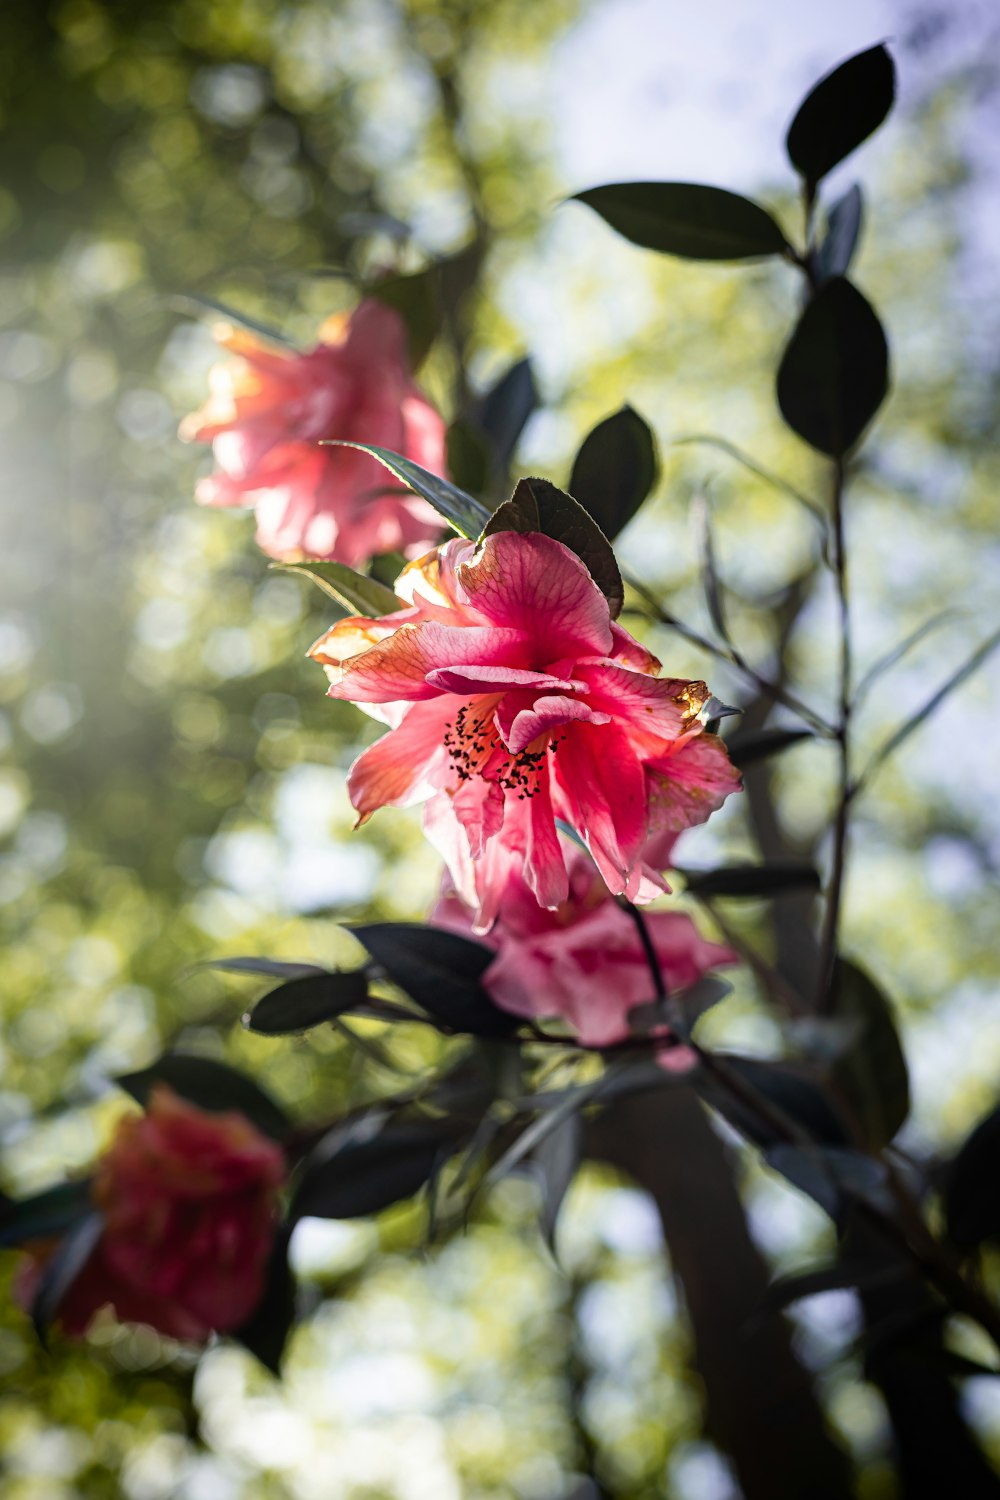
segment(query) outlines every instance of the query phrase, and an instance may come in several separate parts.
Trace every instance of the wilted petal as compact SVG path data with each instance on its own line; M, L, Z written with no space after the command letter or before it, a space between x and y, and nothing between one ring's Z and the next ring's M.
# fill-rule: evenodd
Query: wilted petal
M720 737L702 732L683 741L674 752L645 762L650 808L650 833L657 834L676 832L705 821L720 806L729 794L740 789L742 782L739 771L733 766Z

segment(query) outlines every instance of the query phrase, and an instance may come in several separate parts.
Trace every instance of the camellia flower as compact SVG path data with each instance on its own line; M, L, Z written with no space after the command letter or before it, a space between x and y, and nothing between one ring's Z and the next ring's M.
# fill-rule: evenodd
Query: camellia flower
M499 1007L522 1017L564 1018L584 1046L604 1047L629 1037L629 1011L653 998L655 991L642 941L630 916L612 899L594 864L581 851L569 857L569 897L554 910L541 908L523 878L512 874L500 901L496 922L485 940L498 954L482 977L482 982ZM737 953L703 938L688 915L678 912L654 912L643 917L668 993L681 993L713 969L739 962ZM430 919L431 923L468 936L473 916L452 889L446 889ZM688 1048L676 1048L664 1054L667 1059L680 1052L693 1061Z
M379 461L352 447L321 446L321 439L341 439L385 446L438 474L445 472L445 428L442 418L410 379L404 323L393 309L374 300L363 301L351 316L331 317L321 328L321 343L305 354L290 353L225 323L216 328L216 339L236 358L213 367L209 401L180 424L182 439L212 443L218 472L200 482L195 493L202 504L256 507L258 545L272 557L334 559L358 568L376 554L398 549L414 557L439 537L443 525L433 509L415 495L392 488Z
M277 1193L287 1174L283 1151L238 1112L209 1113L179 1098L164 1084L153 1087L146 1114L125 1116L96 1172L92 1187L93 1204L104 1215L104 1229L92 1255L64 1298L57 1316L68 1335L82 1335L96 1312L109 1305L120 1320L146 1323L169 1337L202 1342L213 1332L234 1330L247 1320L260 1300L277 1222ZM42 1270L54 1249L51 1243L32 1250L16 1289L20 1302L29 1307Z
M540 905L556 909L568 896L567 872L554 821L561 818L584 839L610 891L644 901L667 888L655 867L658 848L671 835L708 817L740 782L719 738L706 732L700 714L710 695L704 683L660 678L658 661L610 617L608 602L577 555L543 533L497 532L477 546L457 538L403 571L395 591L410 607L377 620L350 617L319 639L310 654L328 670L331 696L352 701L391 724L390 731L359 756L349 775L349 793L364 822L378 807L428 800L425 829L445 858L462 899L476 910L475 930L488 931L510 876L520 872Z

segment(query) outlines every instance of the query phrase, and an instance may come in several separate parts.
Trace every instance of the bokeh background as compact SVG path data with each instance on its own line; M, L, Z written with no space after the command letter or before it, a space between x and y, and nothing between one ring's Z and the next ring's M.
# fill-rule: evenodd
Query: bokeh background
M224 952L338 961L354 952L338 920L425 915L439 876L413 815L385 813L353 836L344 772L370 727L346 705L331 705L303 651L328 622L320 593L265 566L248 515L199 511L190 496L206 457L177 443L177 419L201 400L214 345L196 298L222 300L306 343L323 316L353 300L351 276L381 265L415 268L480 236L482 253L456 338L435 347L420 377L446 412L530 352L543 402L524 433L517 468L563 481L583 433L627 399L654 425L664 460L658 496L621 538L622 559L695 627L708 629L687 510L694 492L709 494L736 630L752 659L774 651L774 599L801 580L786 656L791 679L817 707L831 701L832 611L807 514L722 452L678 438L714 433L811 492L822 475L776 417L772 376L798 293L791 269L706 267L664 261L628 246L565 195L597 181L694 178L762 195L795 223L794 187L780 149L784 126L805 89L840 58L888 36L902 75L899 113L832 183L864 182L869 210L857 278L889 326L896 382L851 495L852 580L862 668L937 610L954 611L870 696L858 732L870 750L996 625L998 459L997 16L987 4L847 0L837 6L707 0L695 7L640 0L9 0L0 9L0 839L1 1186L22 1194L87 1165L124 1105L107 1079L179 1043L255 1070L301 1119L330 1115L434 1061L413 1039L380 1040L382 1062L325 1033L285 1042L250 1037L237 1024L252 988L191 967ZM193 1361L145 1332L98 1329L89 1348L43 1354L5 1297L0 1330L0 1474L9 1500L127 1499L546 1500L591 1493L578 1477L593 1468L613 1496L730 1500L734 1483L703 1433L698 1384L685 1368L688 1337L651 1207L629 1184L589 1168L574 1187L560 1226L558 1267L538 1239L532 1184L508 1180L481 1205L469 1233L425 1256L420 1209L394 1210L376 1225L303 1224L293 1246L310 1314L295 1337L282 1386L231 1345ZM903 1142L924 1156L946 1151L992 1103L1000 1078L996 924L1000 821L995 775L1000 679L994 664L957 692L876 781L859 809L844 923L847 947L874 971L899 1006L916 1104ZM883 1406L859 1377L853 1297L836 1292L800 1305L795 1336L839 1434L863 1466L862 1495L891 1496ZM805 1200L749 1162L742 1183L754 1235L777 1271L802 1266L825 1247L828 1225ZM774 783L787 839L821 859L833 788L827 751L805 744L782 761ZM749 983L709 1018L713 1039L766 1053L778 1036ZM647 636L673 675L707 676L720 698L745 704L745 683L663 629ZM750 850L746 809L736 799L683 849L689 865ZM962 1406L1000 1457L1000 1405L989 1381L965 1381ZM746 906L733 918L759 930L765 913Z

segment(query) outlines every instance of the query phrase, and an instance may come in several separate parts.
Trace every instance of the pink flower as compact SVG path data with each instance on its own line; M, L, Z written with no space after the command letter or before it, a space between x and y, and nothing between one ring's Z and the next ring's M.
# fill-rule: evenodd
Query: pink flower
M545 1018L558 1016L568 1021L584 1046L605 1047L630 1036L629 1011L654 998L655 990L644 949L632 919L610 896L593 863L580 852L569 857L569 896L554 912L540 907L522 877L513 875L501 897L496 923L485 940L498 954L483 976L483 983L498 1006L518 1016ZM703 938L688 915L677 912L653 912L644 917L669 994L685 991L713 968L738 963L738 954ZM430 919L432 923L468 936L473 918L453 890L446 889ZM688 1048L666 1051L667 1058L682 1050L689 1059Z
M120 1320L142 1322L173 1338L202 1342L214 1331L233 1330L249 1318L260 1299L277 1221L277 1193L287 1174L283 1152L238 1112L208 1113L183 1100L162 1083L153 1089L146 1114L123 1118L111 1146L98 1165L91 1194L104 1215L105 1229L93 1254L60 1307L59 1319L68 1334L82 1336L97 1310L109 1305ZM42 1269L56 1247L50 1244L33 1249L17 1287L18 1299L29 1306Z
M666 837L707 818L740 783L720 739L706 733L699 714L709 695L704 683L658 678L659 662L610 618L607 601L576 554L544 534L499 532L479 546L457 539L404 570L395 588L411 607L381 620L347 618L322 637L309 653L327 668L332 696L353 701L389 723L390 731L360 755L349 772L349 792L363 822L379 807L428 800L424 828L444 856L462 899L476 909L476 931L488 931L510 877L521 872L539 904L556 909L568 896L567 873L554 819L561 818L583 837L610 891L645 901L667 887L644 853L662 846Z
M356 449L320 446L320 439L336 438L386 446L436 473L445 473L445 432L443 420L411 380L407 359L404 326L397 312L377 301L368 299L349 317L330 318L321 330L321 343L305 354L289 354L225 323L216 329L216 339L237 358L214 366L209 401L180 425L182 439L212 443L218 472L200 482L195 493L202 504L256 507L258 545L273 557L334 559L359 568L375 554L396 549L416 556L439 537L443 524L433 510L415 495L395 489L379 462Z

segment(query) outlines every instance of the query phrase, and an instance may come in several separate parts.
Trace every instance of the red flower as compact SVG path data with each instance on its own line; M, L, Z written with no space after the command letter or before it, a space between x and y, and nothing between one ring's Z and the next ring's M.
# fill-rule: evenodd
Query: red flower
M495 925L485 939L498 953L481 980L498 1006L521 1017L564 1018L584 1046L605 1047L630 1036L629 1011L654 998L655 989L642 943L632 919L610 896L593 863L580 851L569 858L569 898L553 911L541 908L521 877L512 875L501 899ZM678 912L652 912L644 918L668 992L681 993L714 968L739 962L737 953L703 938L688 915ZM473 917L453 891L446 889L430 920L435 924L468 936ZM663 1055L672 1059L677 1048Z
M202 1342L214 1331L226 1332L247 1321L260 1299L277 1221L277 1194L286 1174L283 1152L238 1112L208 1113L179 1098L164 1084L154 1086L146 1114L123 1118L111 1146L98 1165L93 1186L93 1203L104 1213L105 1227L96 1249L59 1308L59 1319L68 1334L82 1336L97 1310L109 1305L120 1320L145 1323L171 1337ZM29 1306L41 1272L53 1249L32 1252L18 1287L18 1299Z
M700 715L709 695L704 683L656 677L660 663L610 617L607 601L576 554L541 533L499 532L479 546L456 539L405 570L395 588L411 607L378 620L353 618L342 621L317 642L310 654L327 668L332 696L353 701L389 723L390 731L358 757L349 774L349 793L364 822L378 807L428 800L425 829L445 858L461 897L476 910L476 931L488 931L512 872L521 872L539 904L556 909L568 896L567 874L554 819L563 819L583 837L610 890L644 901L666 888L655 867L666 837L707 818L740 783L720 739L706 733Z
M445 471L445 431L442 419L412 381L407 361L404 326L397 312L372 299L361 304L351 316L329 319L321 331L321 342L306 354L289 354L225 323L216 330L216 337L237 359L214 366L208 403L181 423L182 439L212 443L218 472L200 482L195 495L203 504L256 507L258 545L273 557L334 559L360 568L375 554L399 549L416 556L439 536L443 525L434 511L415 495L393 489L381 464L353 448L321 446L320 439L354 440L388 447L440 475Z

